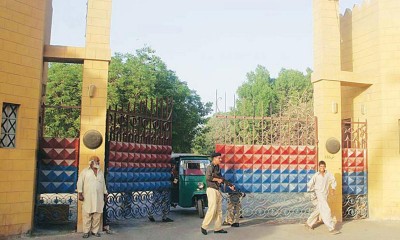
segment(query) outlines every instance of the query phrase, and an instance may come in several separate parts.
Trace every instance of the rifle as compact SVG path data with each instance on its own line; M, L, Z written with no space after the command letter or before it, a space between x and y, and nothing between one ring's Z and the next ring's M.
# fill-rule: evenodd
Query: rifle
M218 183L216 183L219 188L220 184L224 184L230 187L234 186L234 185L221 176L216 173L213 173L212 177L215 178L217 178L223 180L223 182L221 183L216 182Z

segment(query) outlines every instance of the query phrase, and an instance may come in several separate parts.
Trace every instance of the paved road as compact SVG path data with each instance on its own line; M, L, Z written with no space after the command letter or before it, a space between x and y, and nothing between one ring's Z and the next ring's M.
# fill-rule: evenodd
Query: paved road
M202 235L200 231L200 227L202 219L198 218L194 209L173 209L170 215L175 221L172 223L165 223L158 221L154 223L150 222L146 219L134 220L112 225L113 234L102 234L101 238L91 237L89 239L97 239L101 240L112 239L120 239L155 240L159 239L168 240L173 240L177 239L181 240L214 239L219 239L241 240L248 239L255 240L262 239L287 240L285 239L298 240L344 239L349 240L400 240L400 221L381 221L363 220L347 222L337 225L342 234L334 235L330 235L326 227L323 224L314 230L308 230L301 224L272 224L262 220L255 220L243 219L240 228L226 227L228 234L214 234L211 230L207 236ZM52 235L46 236L37 236L30 238L25 237L22 239L69 240L78 239L82 239L80 233L67 233L51 232Z

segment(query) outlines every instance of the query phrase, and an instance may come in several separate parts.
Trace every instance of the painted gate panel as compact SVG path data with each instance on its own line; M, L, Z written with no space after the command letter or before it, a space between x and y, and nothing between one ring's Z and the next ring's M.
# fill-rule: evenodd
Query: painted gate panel
M172 99L144 99L124 107L109 108L107 112L106 178L109 194L107 198L105 220L106 224L118 220L146 217L152 215L167 215L170 209L171 174L172 128Z
M242 207L242 215L248 218L259 218L270 219L277 222L296 222L301 221L307 217L311 212L313 208L310 199L310 195L307 191L307 183L315 172L317 161L317 152L315 146L284 146L262 145L232 145L216 144L216 151L222 153L222 159L221 170L224 177L229 181L235 185L240 192L246 193L246 197L241 199ZM223 191L225 196L226 204L230 202L229 191Z
M77 212L77 201L76 186L78 175L79 147L79 138L41 138L37 167L38 168L35 219L35 224L50 223L55 223L76 222Z
M343 121L342 126L343 131L342 136L342 169L343 173L342 177L343 211L343 218L347 220L368 218L368 173L367 150L367 122L357 122Z
M113 193L124 192L143 191L166 190L171 188L171 164L170 162L172 149L171 146L146 144L126 143L111 141L110 146L108 165L108 173L107 178L108 192Z
M368 191L367 182L368 173L367 175L366 153L366 149L354 149L345 148L343 151L343 174L342 178L343 182L343 218L348 220L353 219L360 219L368 217L368 196L367 198Z
M307 192L307 182L315 172L317 161L316 146L283 146L261 145L221 145L217 144L215 150L223 154L223 160L221 165L221 169L226 179L236 185L241 191L249 193L272 193L295 192Z

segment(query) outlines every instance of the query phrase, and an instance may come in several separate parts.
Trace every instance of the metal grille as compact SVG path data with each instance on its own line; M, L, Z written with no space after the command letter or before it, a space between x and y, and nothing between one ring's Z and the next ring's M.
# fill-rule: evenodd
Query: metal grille
M215 142L220 144L257 145L292 145L299 146L316 145L317 139L317 124L316 117L295 118L283 117L250 117L217 115Z
M343 197L343 218L346 220L367 219L369 215L368 212L368 196L365 194L358 195L354 195L344 194Z
M3 103L2 114L1 130L0 139L0 147L5 148L15 148L16 144L16 134L17 120L17 116L19 105L7 103Z
M314 208L310 200L310 193L275 193L271 194L249 193L244 196L240 201L241 206L240 215L246 218L260 218L273 221L277 223L285 223L292 222L290 223L300 222L309 217ZM229 194L223 193L224 200L223 208L226 209L230 201ZM226 210L222 212L227 212Z
M140 101L132 105L129 104L125 107L120 107L109 108L107 114L107 139L111 141L164 145L172 145L172 99L155 99L147 100Z
M367 159L367 122L358 122L342 121L342 165L343 173L342 177L343 183L343 218L348 220L368 218L368 188L367 184L368 182Z
M107 223L125 219L138 218L146 217L152 215L167 215L170 210L170 190L164 190L162 191L143 191L129 192L113 193L108 195L106 205L106 221Z

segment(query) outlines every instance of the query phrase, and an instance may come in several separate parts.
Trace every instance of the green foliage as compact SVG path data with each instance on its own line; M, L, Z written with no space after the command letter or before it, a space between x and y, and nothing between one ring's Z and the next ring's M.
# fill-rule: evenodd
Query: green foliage
M307 68L307 74L305 75L300 71L289 69L282 69L276 79L270 78L270 75L268 71L265 67L259 65L255 70L247 74L247 81L240 86L237 91L238 98L236 104L235 114L243 116L268 116L285 112L289 105L287 104L296 105L300 102L311 102L313 94L312 85L310 80L311 70Z
M306 75L299 71L290 69L282 69L276 79L271 78L269 72L265 67L258 65L255 70L247 73L247 81L242 84L237 90L237 94L236 107L229 112L223 114L226 115L231 115L252 117L253 116L284 116L303 119L313 115L313 110L312 106L313 98L313 92L311 80L311 69L307 69ZM234 121L230 120L222 125L217 123L218 121L215 117L211 117L202 127L201 134L197 135L194 141L194 151L203 154L207 154L215 149L215 139L218 139L216 134L224 134L224 131L232 131L235 135L248 136L253 136L253 128L250 120L249 125L250 127L245 130L239 130L234 127L235 121L237 125L240 118ZM260 131L266 131L263 129L259 129L255 126L256 135L260 135ZM230 141L233 139L224 139Z
M214 130L215 130L217 126L215 125L216 119L213 117L208 117L205 124L201 125L200 129L194 138L192 151L196 154L200 154L207 155L215 151L215 147L214 136L216 134Z
M200 126L205 123L205 116L211 112L211 103L202 103L199 95L188 87L186 83L179 80L175 73L167 68L166 64L155 54L154 50L147 48L136 50L136 54L117 54L113 57L110 65L108 94L109 104L116 105L125 105L129 103L133 103L138 99L142 99L148 97L155 97L159 98L166 97L172 97L174 102L173 109L172 146L174 152L190 152L192 147L192 143L195 136L201 130Z
M200 96L194 91L190 89L185 82L180 81L174 72L168 69L166 65L159 57L155 55L155 51L149 48L138 49L135 54L124 54L118 53L112 58L109 70L108 103L110 105L126 106L128 103L132 104L138 100L148 98L155 98L172 97L174 102L173 109L172 145L174 152L190 152L192 147L194 137L202 131L201 127L205 122L205 118L211 111L211 103L202 103ZM49 78L47 88L47 105L54 105L79 106L81 101L82 69L81 65L55 63L50 65L49 74ZM46 112L46 136L73 137L78 135L80 120L79 115L79 111L48 109Z
M268 71L265 67L258 65L254 71L247 73L247 81L240 86L237 90L237 95L238 97L236 103L236 115L247 116L257 116L266 115L268 111L270 105L274 105L277 101L273 86L273 79L271 79Z
M285 106L290 101L297 101L300 97L307 102L312 101L313 93L312 84L310 78L311 74L311 70L307 68L307 75L305 75L301 72L296 70L286 69L282 69L279 74L275 81L274 88L274 92L276 93L278 101L277 104L280 106Z
M81 106L82 75L83 65L59 63L52 63L49 68L47 85L46 90L46 105L53 106ZM52 108L48 107L45 112L44 136L53 137L75 137L79 136L80 122L80 109L68 109Z

